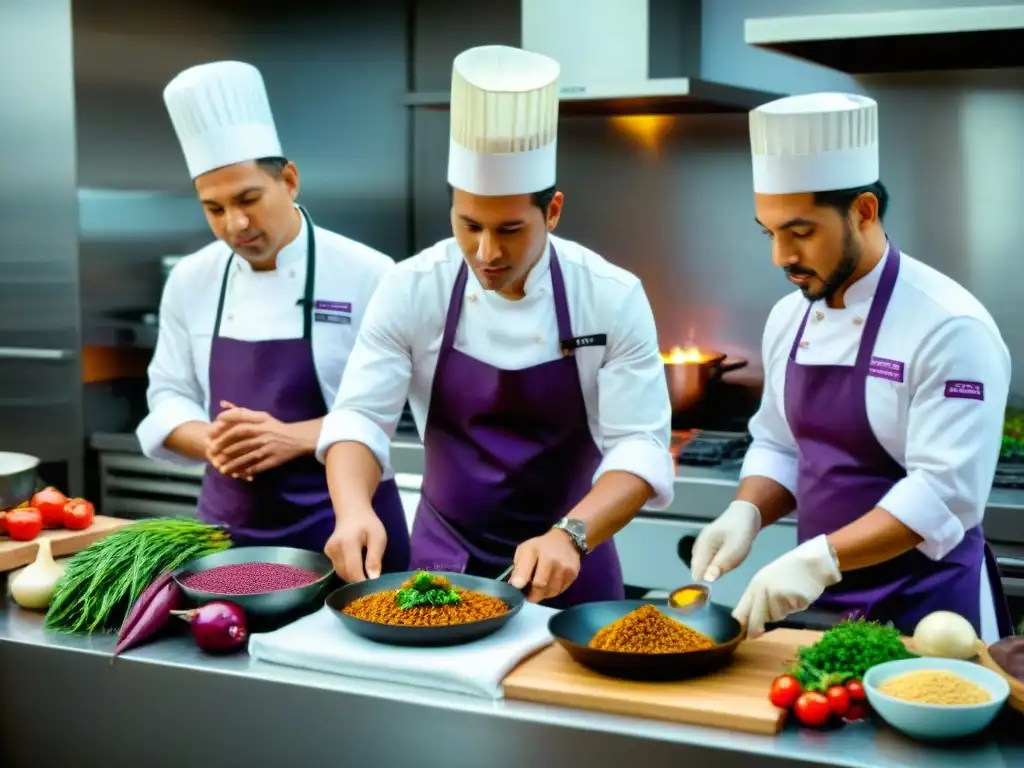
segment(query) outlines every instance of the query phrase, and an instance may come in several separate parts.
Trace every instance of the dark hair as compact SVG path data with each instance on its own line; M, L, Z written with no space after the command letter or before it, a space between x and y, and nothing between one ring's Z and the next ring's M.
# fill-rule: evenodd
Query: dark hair
M548 188L537 192L531 193L531 204L539 208L546 218L548 209L557 191L557 186L552 186ZM449 201L450 205L453 201L454 189L451 184L448 184Z
M281 179L283 171L289 162L288 158L280 157L264 157L256 160L256 165L265 172L277 179Z
M879 200L879 220L883 220L887 212L889 201L889 195L887 189L880 180L872 184L860 187L815 193L814 199L815 205L831 207L835 209L845 216L850 210L857 198L863 194L871 193Z

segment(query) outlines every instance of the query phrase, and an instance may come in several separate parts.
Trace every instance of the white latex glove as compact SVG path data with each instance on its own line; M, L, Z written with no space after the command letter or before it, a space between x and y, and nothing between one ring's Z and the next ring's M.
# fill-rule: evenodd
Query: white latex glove
M761 526L761 517L757 506L745 501L733 501L721 515L701 531L694 544L691 557L691 574L695 580L711 582L740 565L749 554L753 542Z
M793 613L804 610L820 597L826 588L840 582L841 575L826 536L820 535L804 543L760 569L752 579L733 614L736 619L747 624L748 633L762 632L766 623L779 621Z

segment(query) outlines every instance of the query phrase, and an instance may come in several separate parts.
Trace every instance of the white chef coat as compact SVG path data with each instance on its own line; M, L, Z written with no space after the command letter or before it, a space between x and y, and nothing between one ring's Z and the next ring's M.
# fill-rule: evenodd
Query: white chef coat
M899 274L871 356L903 363L903 382L868 375L865 383L868 420L878 442L908 473L877 504L924 539L917 548L928 557L939 561L961 542L967 530L982 523L999 455L1011 373L1010 354L991 315L973 295L950 278L901 251ZM748 424L752 439L740 476L769 476L795 494L798 462L796 444L785 415L784 390L788 357L808 302L797 290L780 300L770 312L763 338L765 385L761 407ZM830 309L823 300L813 304L796 358L801 365L853 365L888 252L870 273L847 289L843 309ZM999 638L988 572L983 567L980 592L982 639L990 643ZM947 397L947 382L961 381L983 383L983 400Z
M899 274L872 356L903 363L903 383L871 375L865 381L868 419L879 444L908 472L878 504L924 539L918 549L931 559L940 560L961 542L966 530L981 524L998 459L1011 373L1010 354L990 314L967 289L925 264L901 253ZM779 301L769 315L763 338L765 385L763 400L749 427L753 440L740 474L769 476L794 493L797 474L796 444L785 415L784 394L787 359L808 302L796 291ZM887 254L869 274L848 288L844 309L830 309L824 301L814 302L796 359L802 365L853 365ZM950 381L982 382L984 400L948 397L945 389Z
M551 236L563 275L573 335L608 334L606 347L583 347L575 352L590 429L603 458L593 480L612 470L627 471L649 482L656 494L648 505L655 509L668 507L673 497L674 465L669 451L671 411L652 310L639 279L577 243ZM322 460L329 445L343 441L363 442L374 454L386 479L394 474L389 459L389 445L407 397L420 435L424 434L437 359L450 300L463 255L454 238L449 238L394 266L372 300L331 413L324 422L316 455ZM515 302L483 289L470 269L454 344L458 350L489 365L512 371L561 358L551 279L548 248L526 278L525 297Z
M179 261L168 277L160 306L158 342L149 369L148 414L137 428L137 435L145 455L186 465L201 464L166 449L162 443L175 428L189 421L209 422L209 364L216 313L222 282L231 251L227 244L217 241ZM334 306L318 314L332 316L313 320L311 335L314 362L325 403L332 404L372 293L394 260L374 249L314 225L317 258L313 301L329 302ZM241 257L232 259L220 328L222 337L248 341L300 338L303 333L303 309L298 302L303 296L307 267L307 227L304 217L299 235L279 252L276 270L256 271ZM350 312L339 311L338 304L351 304Z

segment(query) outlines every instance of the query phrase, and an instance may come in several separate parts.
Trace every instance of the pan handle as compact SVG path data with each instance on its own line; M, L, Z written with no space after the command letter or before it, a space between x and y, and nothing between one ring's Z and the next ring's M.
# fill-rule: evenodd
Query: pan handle
M745 358L725 358L719 366L720 372L725 373L743 368L749 363Z

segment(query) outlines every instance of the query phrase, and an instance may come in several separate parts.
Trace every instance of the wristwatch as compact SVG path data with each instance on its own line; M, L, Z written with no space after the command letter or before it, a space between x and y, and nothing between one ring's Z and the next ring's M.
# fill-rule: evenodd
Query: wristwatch
M586 526L584 522L578 518L564 517L553 526L554 529L563 530L570 538L581 556L588 554L590 550L587 544L587 535Z

